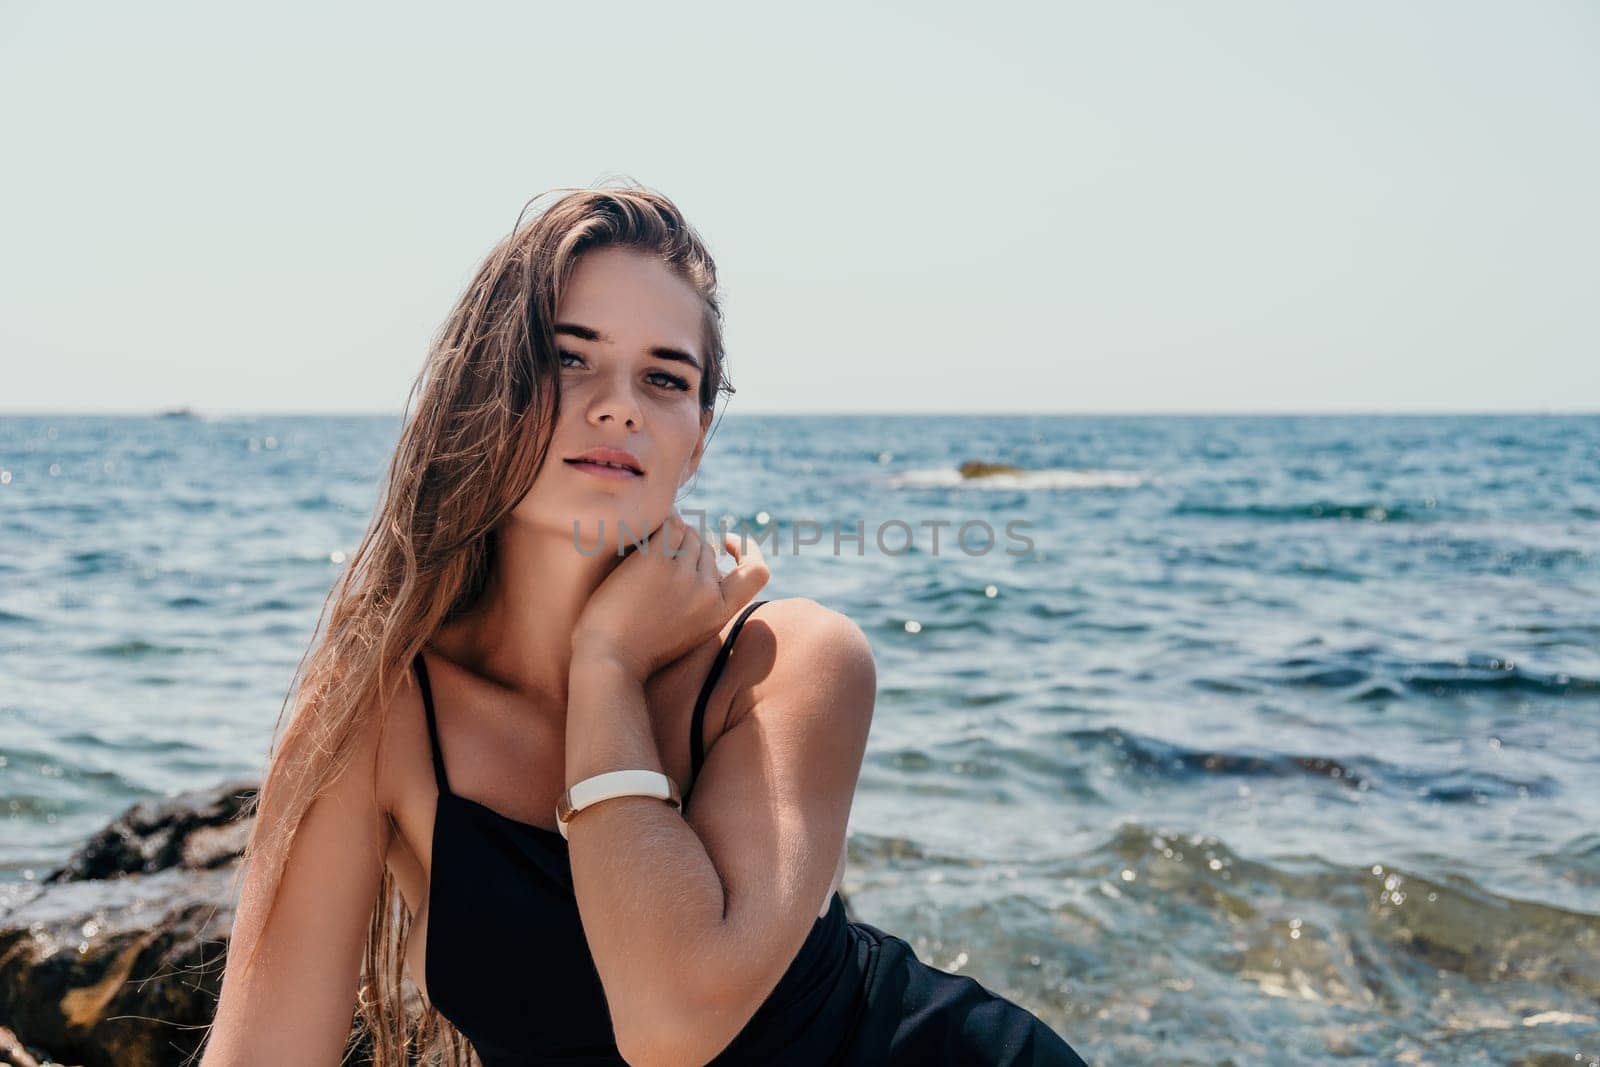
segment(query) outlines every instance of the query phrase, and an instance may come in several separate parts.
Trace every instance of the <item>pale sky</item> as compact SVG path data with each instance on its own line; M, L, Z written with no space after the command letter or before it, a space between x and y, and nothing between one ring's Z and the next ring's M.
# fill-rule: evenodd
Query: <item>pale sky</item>
M536 193L624 174L671 196L708 241L723 280L734 412L1600 411L1600 6L1588 2L1115 3L602 4L344 4L0 3L0 201L0 412L142 412L185 403L202 412L399 412L432 336L474 268Z

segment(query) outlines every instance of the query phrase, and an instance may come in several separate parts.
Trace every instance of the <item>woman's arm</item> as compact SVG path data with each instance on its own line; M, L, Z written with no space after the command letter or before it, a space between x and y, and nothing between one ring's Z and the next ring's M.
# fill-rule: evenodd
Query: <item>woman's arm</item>
M652 797L617 797L576 814L569 827L572 875L586 936L604 987L620 1052L636 1066L705 1063L730 1042L775 987L815 922L837 866L870 725L876 684L870 644L852 620L807 598L772 602L743 629L739 645L747 681L695 784L688 818ZM566 785L611 769L661 769L638 672L596 655L574 660L569 680Z
M311 804L294 838L270 920L265 926L264 870L248 870L232 928L220 998L201 1067L252 1067L256 1064L339 1064L350 1036L362 953L393 827L375 797L378 715L368 715L347 769ZM285 798L271 791L262 794L257 820L281 818ZM253 967L242 969L258 939L262 942Z

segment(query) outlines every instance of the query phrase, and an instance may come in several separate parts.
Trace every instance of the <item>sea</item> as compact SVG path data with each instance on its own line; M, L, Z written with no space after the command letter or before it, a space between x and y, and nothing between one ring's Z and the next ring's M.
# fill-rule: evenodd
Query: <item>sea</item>
M879 692L851 819L845 893L855 916L907 940L929 964L970 977L1039 1014L1092 1063L1226 1064L1295 1063L1600 1063L1600 415L722 416L680 508L756 537L773 573L763 597L809 597L854 619L874 646ZM401 416L208 416L0 416L0 898L43 876L128 805L260 772L270 733L325 596L369 523Z

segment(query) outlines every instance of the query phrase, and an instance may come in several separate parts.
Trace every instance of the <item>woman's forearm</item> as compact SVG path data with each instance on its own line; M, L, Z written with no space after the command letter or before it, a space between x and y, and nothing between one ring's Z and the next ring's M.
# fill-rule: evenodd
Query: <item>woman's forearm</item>
M656 798L628 796L603 801L576 814L569 823L569 855L576 896L588 943L607 996L619 1045L623 1050L673 1046L692 1022L703 1031L718 1029L706 1013L715 1013L698 980L721 972L718 953L726 910L722 882L700 838L676 809ZM620 769L663 770L646 703L643 682L631 667L604 654L574 654L569 679L565 782L567 788L592 775Z

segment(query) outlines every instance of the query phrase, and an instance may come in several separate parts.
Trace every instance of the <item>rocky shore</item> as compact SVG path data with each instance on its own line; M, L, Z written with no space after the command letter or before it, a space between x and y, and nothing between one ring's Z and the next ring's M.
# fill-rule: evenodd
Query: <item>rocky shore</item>
M234 879L252 820L240 816L259 783L238 780L164 800L135 805L84 844L62 867L0 902L0 1064L27 1065L57 1063L98 1067L164 1067L192 1061L217 1003L233 914Z
M173 1067L194 1062L219 996L233 914L235 880L252 821L243 811L259 785L252 780L235 780L161 801L136 804L85 843L62 867L0 899L0 1064L30 1067L59 1063L84 1067ZM415 988L407 978L403 995L420 1004ZM369 1059L368 1048L354 1047L354 1063Z

